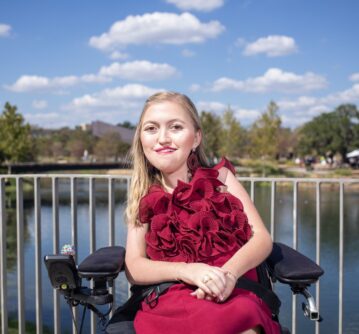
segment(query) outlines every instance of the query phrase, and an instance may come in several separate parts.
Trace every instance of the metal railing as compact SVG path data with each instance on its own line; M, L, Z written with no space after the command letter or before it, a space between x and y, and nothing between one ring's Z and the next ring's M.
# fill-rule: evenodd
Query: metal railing
M126 188L128 193L130 176L58 174L42 175L28 174L26 175L0 175L0 278L1 316L1 334L8 333L8 302L7 249L6 244L7 236L6 209L7 197L6 188L8 183L15 184L16 216L16 235L17 287L18 291L17 310L18 329L19 333L25 333L25 319L24 242L24 180L32 180L33 192L34 225L35 243L35 256L34 260L35 278L36 333L41 334L43 330L43 303L41 269L43 264L42 260L41 211L41 180L51 180L52 229L53 254L59 253L60 249L59 240L60 235L59 228L60 224L59 213L59 180L66 179L70 181L71 241L76 250L78 245L77 199L78 195L78 180L88 181L89 233L90 252L96 251L96 193L95 180L101 179L107 182L108 218L108 245L115 245L115 195L114 181L119 180L126 182ZM344 209L344 187L349 184L359 183L357 179L314 179L262 178L240 177L238 178L245 183L249 183L249 191L252 199L255 199L255 185L260 182L270 183L270 231L272 238L276 240L275 229L276 191L278 184L289 183L293 188L293 224L292 247L297 249L298 245L298 185L302 183L312 183L315 187L316 209L316 262L320 265L321 235L320 237L321 187L323 183L335 184L339 186L339 262L338 333L342 333L343 325L343 270L344 258L343 247ZM57 334L61 333L60 308L60 295L55 291L53 296L54 314L53 330ZM292 333L295 334L297 330L296 307L296 297L292 298ZM320 283L316 284L316 294L317 306L320 310ZM91 332L96 333L96 326L94 316L91 320ZM320 333L320 326L317 322L315 332Z

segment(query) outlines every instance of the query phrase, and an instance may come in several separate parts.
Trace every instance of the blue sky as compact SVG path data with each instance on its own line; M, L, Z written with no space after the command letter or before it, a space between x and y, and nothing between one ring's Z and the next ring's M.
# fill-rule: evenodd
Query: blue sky
M157 90L173 90L188 94L199 108L221 114L229 105L242 125L249 126L264 111L271 100L277 102L284 126L295 128L322 112L331 110L343 103L358 104L359 98L359 1L355 0L110 0L103 1L35 0L0 0L0 104L2 108L6 101L16 105L29 123L49 128L78 125L100 119L115 124L126 120L136 123L145 99Z

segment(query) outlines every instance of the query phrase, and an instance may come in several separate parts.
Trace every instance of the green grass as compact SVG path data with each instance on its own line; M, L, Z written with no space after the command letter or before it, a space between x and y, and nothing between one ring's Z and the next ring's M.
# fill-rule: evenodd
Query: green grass
M8 334L18 334L18 323L17 319L10 318L8 322ZM25 330L26 334L36 334L36 326L35 324L30 322L26 322L25 326ZM47 327L45 325L43 328L43 333L46 334L51 334L54 332Z
M241 164L242 166L243 167L248 168L250 171L251 176L259 176L263 177L274 176L283 176L285 175L285 171L281 168L279 166L277 162L272 161L268 160L269 161L259 160L251 160L247 159L249 160L243 160Z
M344 176L349 177L347 176L352 176L352 170L347 168L339 168L335 170L331 173L330 174L336 177L340 177Z

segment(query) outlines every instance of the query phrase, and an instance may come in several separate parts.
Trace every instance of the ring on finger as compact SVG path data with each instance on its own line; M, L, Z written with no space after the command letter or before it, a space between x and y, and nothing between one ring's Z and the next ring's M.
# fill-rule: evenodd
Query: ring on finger
M207 275L205 275L202 280L203 283L205 284L211 280L212 278Z

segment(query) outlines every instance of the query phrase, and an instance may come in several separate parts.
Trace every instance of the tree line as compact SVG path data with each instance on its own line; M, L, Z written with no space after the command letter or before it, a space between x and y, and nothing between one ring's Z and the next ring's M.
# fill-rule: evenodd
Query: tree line
M90 130L84 130L79 126L73 129L66 127L58 129L45 129L30 125L26 123L21 113L19 113L16 106L6 103L3 111L0 115L0 163L33 162L50 162L62 160L74 162L85 160L90 161L106 161L110 159L116 161L127 154L130 145L122 140L119 133L110 132L99 138L94 136ZM134 127L128 121L118 125L129 128Z
M352 104L342 104L330 112L324 112L299 127L294 129L283 127L277 104L271 100L264 112L258 117L250 127L244 127L236 117L234 112L229 106L221 116L204 110L200 113L203 129L203 134L207 155L213 160L221 156L226 156L232 159L244 158L277 160L281 158L290 159L294 157L314 156L339 155L345 161L347 153L359 147L359 112L356 106ZM0 162L15 162L56 160L63 159L77 161L86 158L98 161L121 158L127 155L130 145L121 140L120 134L110 132L101 138L94 137L90 131L85 131L79 127L72 129L67 127L55 130L33 127L26 123L16 106L6 102L0 118ZM119 125L130 128L135 126L127 121Z

